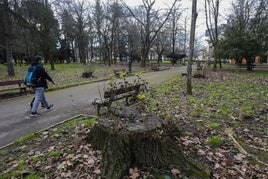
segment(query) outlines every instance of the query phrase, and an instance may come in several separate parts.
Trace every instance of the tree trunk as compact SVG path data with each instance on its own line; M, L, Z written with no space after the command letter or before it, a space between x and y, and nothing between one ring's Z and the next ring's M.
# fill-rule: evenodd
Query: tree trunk
M6 55L7 63L7 67L8 75L11 76L15 76L14 65L14 60L12 54L12 48L11 44L12 38L12 25L10 16L9 11L9 9L8 0L4 0L3 3L3 15L5 39Z
M92 144L93 148L102 151L101 174L103 178L116 179L120 178L127 174L128 170L133 166L144 167L151 167L163 169L169 169L176 168L181 170L188 177L209 178L206 170L197 167L181 150L179 145L176 141L176 137L179 137L179 129L174 125L167 124L167 121L152 115L141 115L140 112L132 108L126 108L122 110L111 109L115 116L113 116L113 120L108 120L105 118L100 118L100 122L93 127L88 137L88 141Z
M253 66L254 60L253 61L252 57L247 57L246 59L247 69L248 71L252 71L253 70Z
M196 27L196 23L197 15L198 15L196 10L197 8L197 0L193 0L192 3L192 16L191 25L190 42L190 52L188 61L187 72L187 94L192 95L192 63L193 56L194 50L195 32Z

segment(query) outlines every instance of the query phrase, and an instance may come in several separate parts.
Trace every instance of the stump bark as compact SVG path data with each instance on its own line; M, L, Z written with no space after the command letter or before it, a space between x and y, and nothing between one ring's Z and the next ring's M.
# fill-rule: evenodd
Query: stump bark
M199 168L190 158L186 156L180 148L179 144L177 144L175 138L179 136L179 130L175 125L171 125L164 120L153 115L147 114L141 114L136 109L130 108L125 108L120 110L116 109L112 109L114 114L113 116L114 120L110 120L105 117L101 117L98 124L93 127L88 137L88 141L92 144L93 148L102 151L102 155L101 174L103 178L116 179L120 178L125 175L126 175L130 167L134 165L140 167L150 167L164 169L168 169L175 168L179 169L188 176L199 178L209 178L207 171L202 168Z

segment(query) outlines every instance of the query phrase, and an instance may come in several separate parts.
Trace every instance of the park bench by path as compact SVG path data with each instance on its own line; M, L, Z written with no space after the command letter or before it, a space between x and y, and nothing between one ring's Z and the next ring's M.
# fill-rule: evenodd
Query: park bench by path
M1 81L0 84L0 92L3 92L13 90L19 90L21 95L24 94L26 94L27 90L27 88L24 84L24 80L12 80L8 81Z
M138 96L141 92L145 92L147 90L146 83L144 82L141 83L137 83L125 85L119 85L119 87L117 87L117 84L111 88L104 91L103 99L101 98L102 99L95 98L95 99L92 103L97 109L97 113L100 114L100 111L101 107L107 107L109 111L113 102L124 98L127 105L130 105L136 102Z

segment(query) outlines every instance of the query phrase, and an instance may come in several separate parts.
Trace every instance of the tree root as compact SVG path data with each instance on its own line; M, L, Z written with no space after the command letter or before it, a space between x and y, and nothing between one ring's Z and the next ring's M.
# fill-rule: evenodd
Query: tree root
M239 152L249 157L252 157L253 158L258 162L266 166L268 166L268 164L259 160L257 157L252 154L248 153L239 143L235 138L233 134L233 132L232 128L227 128L225 131L225 132L228 136L230 140L232 140L236 148L237 147L239 151Z

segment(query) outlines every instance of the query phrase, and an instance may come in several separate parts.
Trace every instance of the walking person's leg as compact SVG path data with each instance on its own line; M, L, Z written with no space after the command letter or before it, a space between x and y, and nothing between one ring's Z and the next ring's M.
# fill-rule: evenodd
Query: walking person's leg
M34 107L33 106L33 102L34 104L35 97L34 97L31 102L30 104L30 108ZM41 107L43 107L43 108L47 106L41 101Z
M45 93L44 91L43 96L43 97L41 101L41 102L43 106L44 107L45 107L49 110L51 110L53 108L53 104L49 104L46 98Z
M31 111L31 116L34 116L38 115L37 110L40 102L42 101L45 89L42 87L37 87L39 88L35 88L35 97Z
M48 103L45 96L45 92L42 97L41 102L44 106L44 107L48 107L49 104Z
M36 97L34 97L31 102L30 105L31 109L32 109L35 98Z

